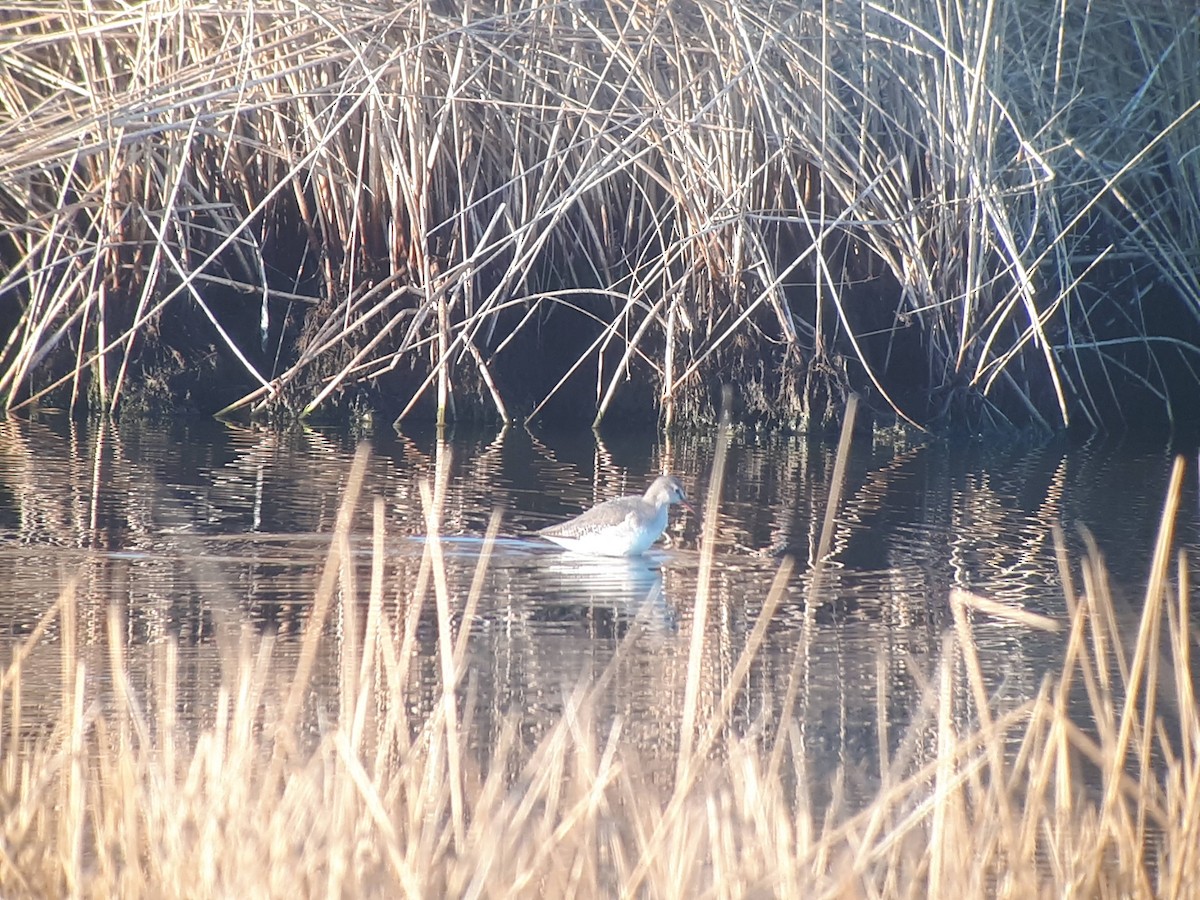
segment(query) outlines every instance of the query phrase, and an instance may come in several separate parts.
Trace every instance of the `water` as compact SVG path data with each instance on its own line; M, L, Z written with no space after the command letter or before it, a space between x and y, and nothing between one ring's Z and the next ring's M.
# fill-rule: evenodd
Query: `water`
M1088 526L1106 557L1117 595L1136 616L1171 462L1169 451L1125 444L965 445L857 439L816 608L805 608L834 454L831 444L792 437L747 435L733 440L722 499L708 615L701 710L713 709L746 643L785 552L797 563L732 715L733 733L771 739L779 728L790 682L798 687L789 720L813 763L818 796L834 771L844 776L838 790L867 791L880 780L880 751L895 755L919 710L952 622L947 596L956 587L1057 618L1065 609L1051 534L1060 524L1073 559L1085 549L1080 526ZM75 583L82 658L104 656L108 609L119 608L130 657L153 659L170 640L179 647L181 718L204 721L237 636L244 628L276 634L280 659L294 659L329 543L356 443L345 435L311 430L285 434L215 422L90 428L52 417L0 423L0 657L4 664L67 585ZM714 441L655 437L513 431L437 438L434 432L375 438L353 530L359 602L368 594L374 498L382 500L387 557L383 596L401 609L411 596L426 545L420 485L444 483L443 546L453 619L468 628L471 741L486 751L509 721L532 743L558 720L574 691L608 672L602 715L670 779L700 564L697 519L674 507L667 544L638 560L582 560L531 536L532 531L608 497L640 492L660 470L678 473L703 511ZM1061 659L1063 637L976 615L974 636L989 689L999 709L1027 700ZM23 670L21 699L31 713L53 703L61 678L53 628ZM437 627L431 594L421 613L414 670L429 684L411 711L418 720L438 698ZM336 639L318 657L312 705L336 710ZM504 516L473 616L463 618L491 514L500 507ZM1189 481L1177 543L1193 555L1198 545L1194 475ZM344 614L330 629L348 628Z

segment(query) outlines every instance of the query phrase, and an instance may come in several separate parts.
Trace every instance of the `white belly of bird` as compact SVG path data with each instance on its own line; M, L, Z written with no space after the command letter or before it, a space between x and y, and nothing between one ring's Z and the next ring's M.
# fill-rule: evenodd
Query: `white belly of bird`
M582 526L570 533L549 534L543 533L546 538L571 551L594 555L611 556L637 555L646 551L662 534L666 527L668 516L668 507L664 505L656 509L656 514L651 518L640 518L632 513L619 520L596 525L592 527Z

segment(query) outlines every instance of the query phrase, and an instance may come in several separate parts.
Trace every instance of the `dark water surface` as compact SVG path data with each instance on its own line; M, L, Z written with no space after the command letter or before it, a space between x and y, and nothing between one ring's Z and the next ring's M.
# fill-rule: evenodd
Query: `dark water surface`
M1057 618L1065 613L1051 530L1061 523L1073 559L1084 547L1079 526L1089 527L1108 562L1115 592L1137 614L1172 459L1168 450L1119 444L959 445L856 439L816 614L805 616L805 599L834 459L833 445L796 437L734 438L724 487L709 610L701 709L713 708L743 649L785 550L797 565L733 715L737 733L774 735L790 678L799 679L793 725L815 765L864 788L878 781L880 747L895 752L919 706L952 622L947 595L956 587ZM3 665L68 583L75 582L82 656L105 653L108 608L120 609L129 655L153 658L169 640L179 646L181 717L204 721L221 676L220 632L227 625L276 634L276 653L294 656L329 542L356 443L345 435L316 431L277 432L217 423L91 427L51 418L0 423L0 661ZM381 498L386 518L385 597L399 608L410 602L425 548L420 484L445 478L444 547L452 608L459 624L493 509L503 507L503 522L468 632L472 734L485 751L507 719L532 741L561 715L571 693L614 663L604 711L667 777L672 769L699 565L697 518L673 508L668 541L638 561L580 559L530 536L530 532L608 497L640 492L660 470L679 474L703 511L715 440L557 433L454 434L439 442L434 431L374 439L352 544L362 563L359 603L367 597L374 498ZM1063 637L977 615L978 653L999 707L1034 696L1045 674L1060 664ZM49 651L25 664L21 697L27 706L49 703L63 676L57 655ZM438 698L437 628L430 591L418 631L416 672L429 682L428 705ZM336 710L337 696L319 696L323 685L335 685L337 615L314 681L314 705ZM1197 547L1195 474L1189 473L1177 543L1194 556Z

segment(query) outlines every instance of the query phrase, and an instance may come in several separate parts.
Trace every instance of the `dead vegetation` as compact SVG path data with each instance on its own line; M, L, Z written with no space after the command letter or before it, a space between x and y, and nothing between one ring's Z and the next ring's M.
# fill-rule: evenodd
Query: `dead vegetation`
M1169 420L1194 409L1200 327L1200 80L1194 59L1200 16L1186 4L954 4L903 3L889 10L853 1L800 10L769 3L437 4L216 7L183 2L146 6L19 1L0 13L0 358L0 402L9 410L42 403L115 410L142 386L200 409L307 415L345 408L356 395L389 415L606 415L623 402L667 419L714 416L714 383L739 382L751 417L802 423L838 405L848 387L920 424L1120 426L1138 411Z
M785 564L738 659L713 702L697 703L707 595L699 578L684 703L676 713L677 753L673 779L647 770L637 745L600 712L611 669L570 696L561 719L531 746L509 727L486 749L471 744L462 691L468 641L448 598L439 541L430 539L413 595L400 606L381 596L385 515L376 502L373 569L360 606L348 526L358 499L366 457L355 462L299 650L281 664L272 639L243 636L228 647L209 707L182 720L178 700L187 689L174 644L152 661L131 651L117 610L109 614L105 654L82 653L76 601L69 586L11 657L0 681L0 883L6 896L513 896L1001 896L1193 896L1199 888L1200 724L1195 696L1187 561L1171 552L1184 465L1174 467L1137 634L1120 632L1100 558L1061 562L1069 615L1062 623L1027 613L1016 619L1026 628L1064 630L1063 655L1033 697L998 705L979 666L972 625L978 616L1013 615L1011 608L960 592L948 598L954 618L899 749L880 759L879 790L861 810L815 803L806 774L815 764L787 712L750 737L733 734L729 717L791 571ZM35 723L22 718L25 668L36 654L57 653L62 676L56 702L47 702ZM434 608L440 687L427 703L415 703L415 629L423 606ZM307 702L319 660L335 681L336 708L325 718ZM429 533L439 530L436 495L425 491ZM715 524L706 534L703 567L710 566ZM819 579L814 576L806 610L819 606ZM880 698L880 734L886 734L886 699ZM471 622L472 593L461 621Z

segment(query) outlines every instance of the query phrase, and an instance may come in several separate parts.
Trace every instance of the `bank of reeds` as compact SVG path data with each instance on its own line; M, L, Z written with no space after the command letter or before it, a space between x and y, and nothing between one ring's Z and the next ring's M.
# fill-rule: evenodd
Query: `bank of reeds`
M502 418L540 413L557 398L604 415L621 399L672 415L711 415L713 382L739 380L751 414L799 421L849 386L921 423L1118 423L1133 394L1168 416L1188 408L1194 390L1200 294L1200 81L1194 61L1200 18L1188 4L969 2L836 3L797 8L766 2L604 3L197 4L15 2L0 11L0 288L6 337L0 351L0 395L5 409L49 402L117 407L128 397L199 407L315 413L360 391L385 412L486 407Z
M1188 565L1170 553L1183 466L1175 469L1136 636L1119 628L1099 558L1062 562L1069 612L1063 658L1030 700L1003 708L993 705L974 647L973 617L1013 613L960 592L950 598L954 621L904 741L881 761L879 792L860 810L813 803L806 774L812 765L797 721L767 722L752 737L730 734L727 718L779 596L774 592L716 703L680 711L677 767L672 778L649 772L615 720L605 722L596 700L611 686L604 677L578 688L558 723L531 747L514 727L484 750L471 743L463 679L467 633L455 628L436 540L429 543L423 576L408 603L396 606L382 596L383 512L377 503L374 567L365 606L340 599L357 596L347 532L362 473L361 458L349 486L298 655L281 667L270 638L234 640L212 708L185 721L178 701L187 690L173 649L157 665L134 665L117 610L109 614L107 659L83 655L70 587L10 660L0 682L0 885L5 896L790 896L1194 896L1200 888L1200 723L1194 691ZM432 704L411 705L416 626L423 603L434 607L442 688ZM61 657L60 703L44 705L33 722L22 699L25 667L36 653ZM322 715L308 702L318 654L335 666L337 708ZM436 533L436 507L427 493L430 532ZM880 699L880 735L887 734L886 701ZM1055 626L1036 616L1025 616L1028 628Z

